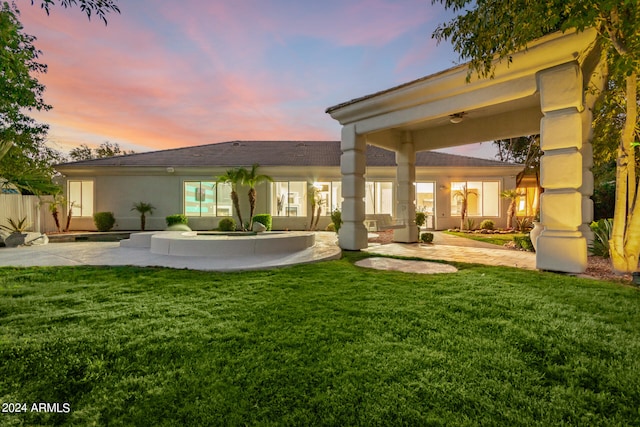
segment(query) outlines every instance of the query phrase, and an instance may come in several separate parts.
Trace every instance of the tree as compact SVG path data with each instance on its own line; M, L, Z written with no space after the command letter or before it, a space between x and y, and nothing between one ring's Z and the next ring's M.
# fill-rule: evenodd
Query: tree
M219 183L227 183L231 185L231 198L238 217L241 229L245 232L245 227L242 218L237 190L237 186L242 184L244 181L246 173L246 169L242 168L234 168L226 171L224 175L217 177L216 182Z
M505 190L500 193L500 196L505 199L509 200L509 205L507 213L507 222L506 229L513 229L513 221L516 211L516 205L517 199L520 194L516 189L508 189L510 190Z
M106 141L99 146L99 147L92 149L85 144L83 144L71 150L69 154L73 161L91 160L92 159L110 157L122 155L136 154L133 150L128 151L121 149L118 143L113 143Z
M464 230L465 220L467 215L468 205L469 191L466 184L464 184L461 189L453 191L453 196L457 202L460 202L460 213L461 217L460 226L460 230Z
M146 213L152 214L155 208L152 204L143 202L139 202L134 204L131 210L134 210L140 213L141 231L145 231L146 219Z
M499 2L491 0L432 0L432 3L439 3L460 14L448 22L438 26L432 36L439 41L450 40L454 48L462 58L470 60L468 80L475 71L481 77L492 77L495 61L510 60L513 53L526 47L529 42L552 32L572 30L581 31L594 26L599 34L598 41L603 49L610 79L622 82L621 86L624 91L624 121L618 142L616 161L616 197L613 232L610 243L613 268L619 272L636 272L640 252L640 194L635 172L635 152L638 134L638 76L640 72L640 5L635 0L570 0L541 2L525 0L515 0L508 2Z
M257 170L260 164L254 164L250 170L245 170L243 182L246 183L249 187L248 197L250 206L249 227L252 227L253 221L253 217L255 213L255 209L257 197L257 193L255 187L259 183L266 181L272 182L274 180L269 176L257 173Z
M120 13L120 11L115 0L58 0L59 5L64 7L65 9L70 7L79 5L80 9L88 15L86 16L90 19L93 13L94 13L107 25L106 14L112 11ZM41 0L40 2L41 8L45 10L48 16L49 15L51 6L57 3L53 0ZM31 0L32 6L35 2L35 0Z
M15 6L5 2L0 5L0 94L0 159L0 172L6 180L8 175L12 175L20 169L26 171L24 163L18 168L15 164L16 159L27 162L26 158L37 157L43 150L45 137L48 129L47 125L36 123L34 119L26 115L24 111L46 111L52 107L43 101L42 93L45 89L32 74L45 73L47 66L36 61L41 52L34 47L35 37L23 33L23 28L18 18L19 12Z

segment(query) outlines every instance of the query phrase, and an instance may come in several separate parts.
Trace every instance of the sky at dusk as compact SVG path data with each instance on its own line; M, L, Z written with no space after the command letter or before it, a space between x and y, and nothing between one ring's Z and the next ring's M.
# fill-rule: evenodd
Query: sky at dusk
M30 0L17 0L24 32L38 37L35 46L43 52L39 60L48 65L48 72L37 77L46 86L45 101L54 107L51 111L34 114L38 120L50 124L49 144L63 152L83 143L93 147L107 140L138 152L238 140L340 140L340 124L324 112L328 107L450 68L458 63L458 57L447 43L437 46L431 35L438 24L451 18L450 14L427 0L327 0L320 2L289 0L152 0L118 1L122 14L108 14L108 26L94 16L90 22L78 8L65 9L55 6L48 17L39 2L32 6ZM492 157L486 143L448 151L475 156Z

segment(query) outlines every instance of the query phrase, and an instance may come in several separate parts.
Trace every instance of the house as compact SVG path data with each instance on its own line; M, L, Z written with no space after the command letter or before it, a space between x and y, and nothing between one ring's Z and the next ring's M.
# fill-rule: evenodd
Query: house
M216 177L235 167L248 167L256 163L260 165L259 173L272 177L273 181L257 185L257 213L272 214L274 229L300 230L308 227L311 215L310 188L314 188L321 205L320 230L330 223L330 211L342 207L341 141L231 141L219 143L60 164L56 168L62 175L62 183L68 200L73 203L72 230L94 230L93 212L112 211L117 221L116 230L138 230L140 225L139 215L131 206L139 202L151 203L155 208L153 214L147 217L147 229L164 229L166 216L179 213L187 215L192 229L204 230L216 228L221 217L235 216L231 201L229 184L216 183ZM521 165L428 151L416 155L416 209L427 213L427 227L434 229L444 229L459 226L461 202L456 192L464 187L469 190L468 213L478 226L482 219L492 219L498 227L505 227L507 203L499 197L502 190L514 188L516 175L523 169ZM395 152L370 145L366 149L366 168L363 198L369 218L381 215L397 218L398 203ZM240 187L238 191L245 222L249 211L247 189Z

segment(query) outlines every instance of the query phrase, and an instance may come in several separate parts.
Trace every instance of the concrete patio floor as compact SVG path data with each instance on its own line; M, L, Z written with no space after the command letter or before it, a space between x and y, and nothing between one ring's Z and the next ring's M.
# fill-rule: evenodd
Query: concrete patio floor
M439 232L434 232L434 244L423 244L419 243L407 244L394 243L378 245L371 244L365 251L374 254L421 258L427 260L438 260L512 267L534 270L536 269L536 258L535 253L508 249L500 246L460 237L450 235Z
M266 256L217 258L205 257L184 257L152 254L147 248L132 248L120 247L119 242L87 242L53 243L41 246L10 248L0 248L0 266L26 267L31 266L127 265L138 266L155 266L217 271L234 271L264 269L335 259L339 258L340 254L335 233L319 232L316 236L316 245L304 251L288 255L270 255ZM365 250L372 254L422 258L426 260L437 260L507 266L535 270L535 253L510 250L499 246L435 232L434 237L434 244L372 244ZM367 267L385 268L420 273L433 273L436 268L433 263L402 261L393 262L369 261Z
M83 265L102 266L134 266L149 267L154 266L184 269L220 271L237 271L267 269L341 258L341 252L336 243L337 239L335 233L316 233L316 244L311 248L291 254L281 254L250 256L208 257L176 256L154 254L147 248L139 248L121 247L119 242L86 242L52 243L40 246L29 246L13 248L0 248L0 266L28 267L33 266L79 266Z

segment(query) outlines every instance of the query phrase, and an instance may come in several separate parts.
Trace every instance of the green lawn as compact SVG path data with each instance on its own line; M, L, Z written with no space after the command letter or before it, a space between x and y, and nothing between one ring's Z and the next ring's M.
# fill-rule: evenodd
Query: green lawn
M477 234L460 232L450 231L444 231L445 234L447 234L470 239L488 243L497 245L502 246L506 243L513 241L514 237L518 236L521 237L528 235L528 233L497 234Z
M431 276L367 270L352 265L361 254L350 254L341 260L263 272L218 273L146 268L0 268L0 402L69 403L70 413L0 413L0 426L41 425L336 425L386 426L407 425L604 425L640 425L640 290L623 285L508 268L461 265L458 273Z

